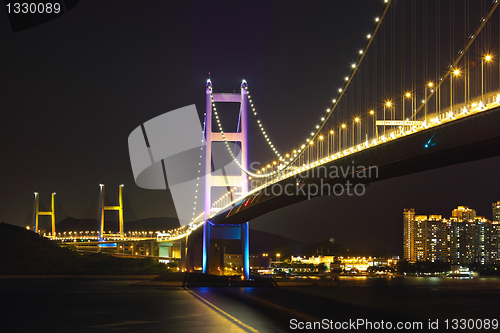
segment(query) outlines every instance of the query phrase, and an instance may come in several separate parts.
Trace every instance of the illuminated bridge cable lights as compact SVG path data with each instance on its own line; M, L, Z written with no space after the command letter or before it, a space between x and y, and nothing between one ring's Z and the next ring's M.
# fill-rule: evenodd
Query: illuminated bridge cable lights
M281 174L287 170L296 160L300 158L304 151L305 146L318 135L328 120L335 108L338 104L346 89L349 85L358 69L360 64L364 58L370 45L380 26L391 3L391 1L387 0L381 15L375 20L376 24L373 31L369 36L364 49L358 51L359 54L357 62L351 64L351 73L343 87L344 88L339 88L339 96L335 99L333 101L331 108L327 109L326 114L322 119L320 124L316 125L315 131L311 132L311 137L306 139L306 145L302 145L300 149L295 149L299 152L293 155L288 159L280 155L280 161L284 161L282 167L268 173L264 171L256 173L251 172L243 168L232 152L227 141L218 116L213 98L213 88L210 86L211 101L218 126L222 137L231 156L240 169L248 175L257 178L269 178ZM272 144L269 139L268 141L271 146ZM264 134L266 132L262 129L261 129ZM266 134L264 135L267 139Z
M199 217L194 217L196 212L195 213L196 210L197 198L199 190L199 183L201 172L202 164L203 148L205 144L205 140L206 122L206 111L204 114L204 119L203 126L201 143L200 152L200 159L198 171L197 181L195 191L193 209L193 214L192 212L193 218L191 222L191 223L195 222ZM211 80L206 80L209 81Z
M350 67L351 73L343 79L345 83L338 89L338 94L337 98L333 99L331 107L326 109L325 116L320 118L320 123L316 125L314 131L312 131L310 137L306 138L305 142L300 149L297 149L298 153L292 156L289 161L282 159L286 162L281 170L283 171L292 165L296 160L301 158L305 151L303 149L307 147L317 136L319 136L322 129L328 121L331 115L339 103L347 88L350 84L369 48L386 15L388 9L391 4L392 0L384 0L384 7L381 15L374 18L375 26L372 32L365 37L367 37L364 48L358 50L357 61L353 62ZM269 174L255 175L252 176L259 178L264 178L276 175L278 173L267 173Z
M267 142L269 146L273 151L278 158L280 158L280 154L270 139L264 128L263 124L262 123L259 119L257 115L256 109L254 106L248 87L245 80L242 81L245 83L244 88L246 90L247 94L247 98L251 108L253 114L256 120L262 135Z
M472 44L476 39L493 14L496 9L500 3L496 0L494 0L492 3L485 16L481 18L473 34L470 35L464 47L459 51L457 56L454 62L448 66L449 70L445 75L440 77L439 81L431 93L423 103L415 111L416 114L426 105L428 100L435 94L448 77L450 80L450 85L452 84L453 76L460 74L455 72L459 67L459 63L466 54ZM490 57L487 61L491 60Z
M311 133L311 137L306 139L306 144L315 139L320 133L322 129L325 125L333 112L339 103L347 88L350 84L354 76L358 70L360 65L366 54L379 28L382 23L384 18L391 3L391 0L384 0L385 5L383 9L382 14L374 19L375 23L375 26L372 33L366 35L367 39L364 48L359 50L358 53L357 61L351 64L351 71L350 75L344 78L345 83L338 89L338 94L337 98L333 99L331 107L326 109L326 113L325 117L321 117L321 123L315 126L315 131Z
M227 140L220 121L217 110L215 102L213 96L213 88L214 87L210 86L210 97L214 113L218 127L226 147L229 153L233 160L242 171L248 175L257 178L265 178L273 176L279 173L279 170L269 173L264 174L254 173L250 171L243 167L236 157L231 149ZM290 160L286 165L290 164Z

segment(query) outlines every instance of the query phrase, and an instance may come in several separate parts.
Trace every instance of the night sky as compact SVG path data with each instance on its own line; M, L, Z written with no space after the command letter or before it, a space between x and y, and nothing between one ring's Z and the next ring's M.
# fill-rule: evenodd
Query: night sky
M51 192L57 192L58 200L68 216L82 217L99 194L99 183L104 183L108 192L116 192L119 184L125 184L124 191L138 218L163 216L174 217L175 211L168 191L141 190L134 183L128 152L128 136L133 129L151 118L186 105L195 104L201 119L205 105L205 85L209 71L215 92L238 92L241 79L246 79L261 119L276 146L282 151L290 150L302 142L323 110L327 107L354 54L364 43L363 37L373 28L373 20L381 11L382 1L365 0L333 1L245 1L210 1L196 2L174 1L81 1L75 8L59 18L29 30L12 33L4 7L0 8L0 159L0 221L24 226L33 204L33 192L38 190L45 205L49 205ZM252 221L251 228L272 232L304 242L315 242L332 238L346 246L364 250L383 248L395 254L402 254L402 213L404 208L415 208L419 214L440 214L447 218L458 204L476 208L478 214L491 218L491 203L500 200L500 156L376 183L368 187L364 197L324 197L276 211ZM272 156L255 127L251 127L250 158Z

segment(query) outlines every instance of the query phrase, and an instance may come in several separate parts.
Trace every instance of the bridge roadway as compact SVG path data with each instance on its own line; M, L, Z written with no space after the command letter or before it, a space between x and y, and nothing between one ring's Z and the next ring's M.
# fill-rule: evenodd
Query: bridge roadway
M277 209L319 196L323 193L307 193L308 188L317 189L326 183L333 187L336 184L344 184L348 181L354 184L368 184L383 180L471 161L492 157L500 155L500 106L497 107L422 130L397 139L381 143L374 147L349 154L343 158L337 159L303 173L304 179L299 175L282 180L276 183L274 192L270 190L257 192L249 195L239 201L231 208L221 211L210 219L211 224L237 225L244 223ZM332 169L344 170L355 165L357 172L346 177L330 177ZM378 174L372 168L371 177L362 177L363 170L367 173L369 167L378 167ZM327 172L327 177L323 177L325 168ZM357 166L365 166L362 171ZM201 232L201 227L193 232ZM301 187L305 192L296 190ZM288 189L287 194L283 189Z

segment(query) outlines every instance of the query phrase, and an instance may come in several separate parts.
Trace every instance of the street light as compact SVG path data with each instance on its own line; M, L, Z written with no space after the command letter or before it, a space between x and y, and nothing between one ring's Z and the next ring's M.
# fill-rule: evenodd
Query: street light
M345 129L346 128L346 124L342 124L340 132L339 148L339 152L342 148L342 140L343 142L342 138L343 140L342 135L342 129ZM346 141L345 139L344 141ZM345 131L344 132L345 134Z
M481 100L483 100L484 90L484 61L488 62L489 61L491 60L491 56L490 55L486 55L481 61L481 92L482 90L481 96Z
M277 253L276 255L278 263L279 261L280 263L279 259L280 261L280 253Z
M358 123L358 130L357 128L358 136L358 142L362 141L361 140L361 134L360 127L361 123L360 122L360 118L358 117L356 117L355 120L356 123Z
M405 98L411 98L411 94L410 92L406 92L402 100L403 104L402 113L403 129L404 131L405 114Z
M321 134L319 137L318 148L319 159L320 158L321 158L323 154L322 155L323 151L323 145L322 143L324 138ZM321 153L320 151L321 149Z
M385 114L386 110L386 106L389 107L393 104L389 101L385 104L384 105L384 113L383 111L384 115L384 137L385 135L386 119Z
M427 113L427 89L428 87L431 88L433 87L433 83L431 82L429 82L425 87L425 91L424 104L425 102L424 109L425 113L424 118L425 118L424 120L426 123Z
M374 110L370 110L369 114L373 116L373 130L372 135L377 136L378 136L378 134L376 130L375 119L376 118Z
M331 135L328 137L328 141L327 146L328 155L330 155L330 136L332 139L332 143L331 145L332 149L332 153L333 153L335 149L334 148L334 131L332 130L330 130L329 134Z
M453 78L454 74L456 76L460 74L460 73L459 69L455 69L450 77L450 111L453 111L453 89L452 91L453 83Z

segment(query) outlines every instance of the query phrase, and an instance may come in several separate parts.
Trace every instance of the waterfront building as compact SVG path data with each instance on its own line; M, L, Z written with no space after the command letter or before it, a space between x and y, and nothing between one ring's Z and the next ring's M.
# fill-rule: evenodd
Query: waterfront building
M430 215L428 219L426 219L425 224L425 230L424 234L425 242L424 258L433 262L438 261L446 261L449 255L448 241L448 237L449 230L447 222L441 215Z
M337 270L366 272L370 266L380 267L393 267L399 261L399 257L384 258L366 257L354 257L332 256L314 256L310 257L292 256L291 259L291 263L311 264L318 265L322 263L326 265L331 270Z
M492 220L498 222L500 222L500 201L497 202L492 204L493 216Z
M403 217L404 223L404 228L403 233L404 241L403 239L404 245L404 250L403 257L407 260L411 262L415 261L415 251L414 246L415 244L414 233L415 211L412 207L412 209L404 209Z
M459 206L452 211L452 217L445 219L440 215L415 215L414 209L405 209L403 213L404 227L404 249L405 259L411 262L422 260L450 262L454 264L461 264L480 263L484 264L497 263L499 259L499 238L500 222L492 221L477 215L475 210L465 206Z

